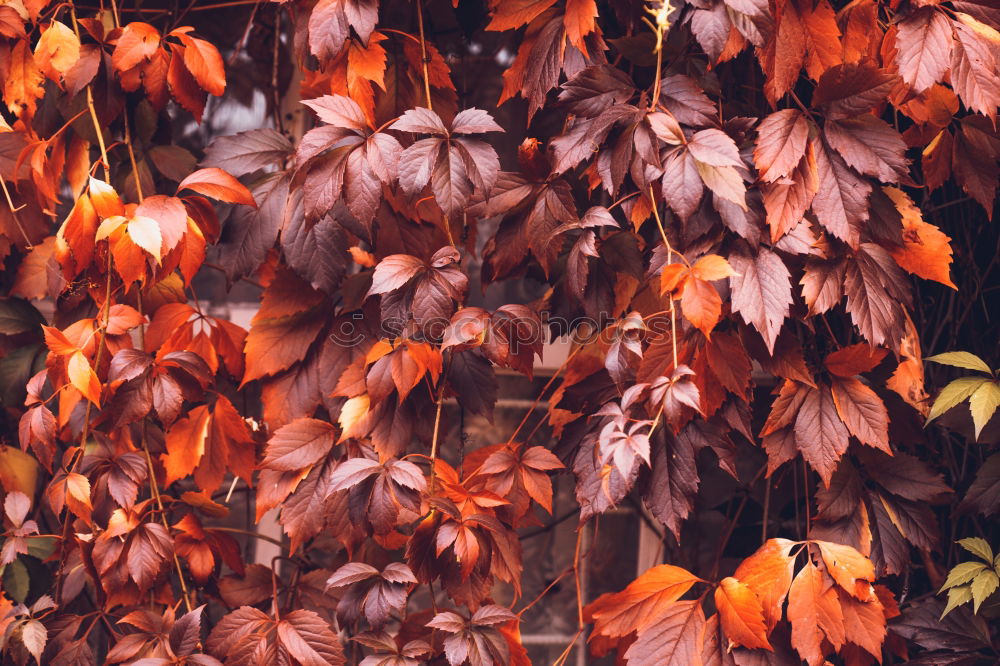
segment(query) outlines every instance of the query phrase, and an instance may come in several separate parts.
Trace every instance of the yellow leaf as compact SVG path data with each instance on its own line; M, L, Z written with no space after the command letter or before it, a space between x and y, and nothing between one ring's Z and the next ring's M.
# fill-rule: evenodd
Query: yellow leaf
M938 593L965 584L972 580L987 567L982 562L963 562L951 569L945 582Z
M992 564L993 560L993 552L991 547L988 542L981 538L977 537L970 537L959 540L958 544L971 553L985 560L988 564Z
M974 605L974 612L977 613L982 603L996 591L1000 585L1000 577L992 570L985 570L974 579L971 585L971 589Z
M924 360L941 364L983 372L987 374L991 374L991 369L981 358L969 352L961 351L952 351L928 357Z
M975 429L975 435L978 440L983 429L992 417L1000 403L1000 385L994 382L986 381L969 397L969 402Z
M129 220L127 229L129 236L134 243L156 259L159 264L161 257L162 238L158 223L152 218L141 216L137 216Z
M694 159L697 171L705 184L713 193L722 198L737 204L742 210L747 211L747 206L745 199L746 189L742 178L734 166L713 166Z
M87 399L96 405L100 404L101 385L88 360L82 351L75 351L69 358L67 365L67 373L71 384Z
M990 380L982 378L960 378L949 383L940 393L935 400L928 415L927 422L931 421L968 398L978 389Z
M32 456L16 448L0 444L0 482L7 493L19 491L30 497L35 497L38 471L38 464Z
M948 590L948 602L939 619L943 619L949 612L958 606L969 602L972 598L971 586L965 586L955 587Z
M337 441L342 441L350 437L360 436L362 432L355 432L356 428L363 422L368 414L370 401L367 393L351 398L342 406L338 421L342 431L341 438Z

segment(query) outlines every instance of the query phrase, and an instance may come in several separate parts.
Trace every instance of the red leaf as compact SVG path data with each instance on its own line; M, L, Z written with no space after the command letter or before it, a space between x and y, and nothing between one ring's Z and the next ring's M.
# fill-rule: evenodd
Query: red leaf
M261 466L282 471L297 471L310 467L326 457L335 443L336 432L332 425L324 421L308 418L300 418L276 430L269 440Z

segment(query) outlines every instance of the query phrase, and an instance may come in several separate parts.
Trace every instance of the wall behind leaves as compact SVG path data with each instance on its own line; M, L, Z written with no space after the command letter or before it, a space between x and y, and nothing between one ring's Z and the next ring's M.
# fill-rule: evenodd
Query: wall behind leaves
M1000 173L1000 11L991 0L688 0L677 3L581 0L242 0L205 3L12 0L0 4L0 173L5 204L0 209L0 370L4 424L0 464L5 520L0 562L0 645L12 663L529 665L521 618L561 585L575 588L575 618L559 666L577 650L629 664L995 663L1000 531L991 520L1000 505L997 326L987 307L1000 247L993 216ZM617 507L636 512L660 538L660 560L621 590L590 598L580 581L606 513ZM569 521L578 524L570 565L529 596L522 588L522 539ZM499 394L526 385L527 415L495 441L470 448L446 435L465 414L493 421ZM247 329L224 317L225 303L249 292L261 302ZM538 360L556 335L570 339L566 360L536 381ZM554 515L554 480L571 483L577 501L569 515ZM283 539L255 532L255 523L276 510ZM281 547L271 562L253 561L255 538Z

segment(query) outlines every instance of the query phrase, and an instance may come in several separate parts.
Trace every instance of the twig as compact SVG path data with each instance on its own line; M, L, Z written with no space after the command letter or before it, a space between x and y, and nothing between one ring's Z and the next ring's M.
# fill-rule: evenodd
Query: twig
M430 88L428 63L429 59L427 55L422 8L422 0L416 0L419 36L421 51L421 58L424 89L428 109L433 110Z

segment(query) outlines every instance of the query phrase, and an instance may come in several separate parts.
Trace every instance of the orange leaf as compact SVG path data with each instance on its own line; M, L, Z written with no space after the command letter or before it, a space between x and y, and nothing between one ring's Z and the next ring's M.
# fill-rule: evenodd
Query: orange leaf
M700 579L684 569L667 564L651 567L619 593L605 594L587 606L583 611L594 620L594 636L601 635L613 638L625 636L635 631L640 633L659 622L672 605Z
M180 33L176 35L186 47L183 54L184 63L200 87L210 94L217 96L223 95L226 85L225 71L223 60L217 48L209 42Z
M752 555L744 560L736 570L734 576L754 592L761 603L763 614L769 628L773 628L781 618L781 610L792 579L795 557L790 555L790 550L796 543L786 539L770 539Z
M114 304L109 310L106 330L109 335L121 335L145 322L145 317L136 310L130 306L121 304Z
M26 112L27 117L33 116L37 105L37 100L44 95L44 76L36 64L35 60L26 40L18 40L10 52L4 83L4 99L10 112L19 117Z
M870 371L876 367L888 353L886 349L880 348L874 348L865 343L858 343L840 349L828 355L824 361L824 365L832 374L842 377L852 377L859 374Z
M171 55L166 74L169 89L174 98L182 107L193 115L196 121L200 124L207 99L207 94L200 86L184 62L185 46L173 43L169 43Z
M128 70L153 57L160 46L160 35L156 28L146 23L140 22L132 22L124 27L112 55L112 65L116 71L121 72Z
M791 639L792 645L803 659L811 666L818 666L824 663L824 653L822 645L825 638L838 651L845 641L844 619L835 588L809 560L792 582L789 593L788 616L792 626Z
M761 648L773 650L767 639L767 631L764 621L762 607L756 595L747 585L732 577L725 577L715 591L715 601L720 616L722 627L727 636L733 643L749 648Z
M670 264L664 267L661 272L660 289L661 294L671 293L683 287L685 279L689 276L689 272L686 266L677 262L676 264Z
M100 405L101 385L87 358L82 351L76 351L69 358L67 365L67 373L71 384L86 398L96 405Z
M224 202L244 204L256 207L257 205L252 195L246 187L230 174L216 167L210 167L197 170L188 176L178 185L177 192L187 188L204 195Z
M594 0L567 0L563 19L567 37L572 45L583 53L587 53L588 49L584 41L584 37L594 31L596 27L595 19L599 14Z
M41 71L52 80L58 82L60 78L76 64L80 56L80 41L71 29L61 22L53 21L42 33L35 48L35 61Z
M726 259L718 255L712 254L708 254L699 258L694 264L691 269L691 274L697 278L706 281L711 281L720 280L737 274Z
M68 338L63 332L56 328L42 325L45 341L47 346L51 352L59 356L68 356L76 353L78 349Z
M116 216L122 216L126 213L124 206L116 191L107 183L101 180L91 177L89 181L89 197L95 211L100 218L104 219Z
M528 23L554 4L556 0L504 0L500 2L491 2L493 14L492 20L487 26L486 30L497 31L503 31L517 28Z
M160 455L166 471L164 485L168 486L174 482L191 474L199 464L204 453L210 420L210 412L205 404L194 408L183 418L174 423L165 436L167 453Z
M78 473L69 473L64 480L65 486L65 504L70 511L88 523L90 523L92 510L91 496L90 498L91 489L89 481L86 476Z
M718 322L721 315L722 301L715 287L706 281L693 277L685 282L681 300L681 305L684 316L697 328L703 332L706 337L710 337L712 330Z
M805 30L806 42L808 52L804 65L809 77L816 81L827 69L842 63L842 49L840 39L841 34L836 21L836 16L833 9L827 0L820 0L811 11L806 10L802 15L803 26ZM812 3L808 3L807 7L813 7Z
M951 238L945 234L936 226L924 221L920 211L906 194L897 188L887 186L883 189L893 202L902 217L903 229L903 246L891 248L890 252L897 263L905 270L920 277L939 282L954 289L958 289L950 278L950 267L952 260Z
M874 590L871 584L875 578L874 566L870 560L851 546L824 541L813 541L819 548L828 573L840 587L850 594L863 601L868 601L874 598Z

